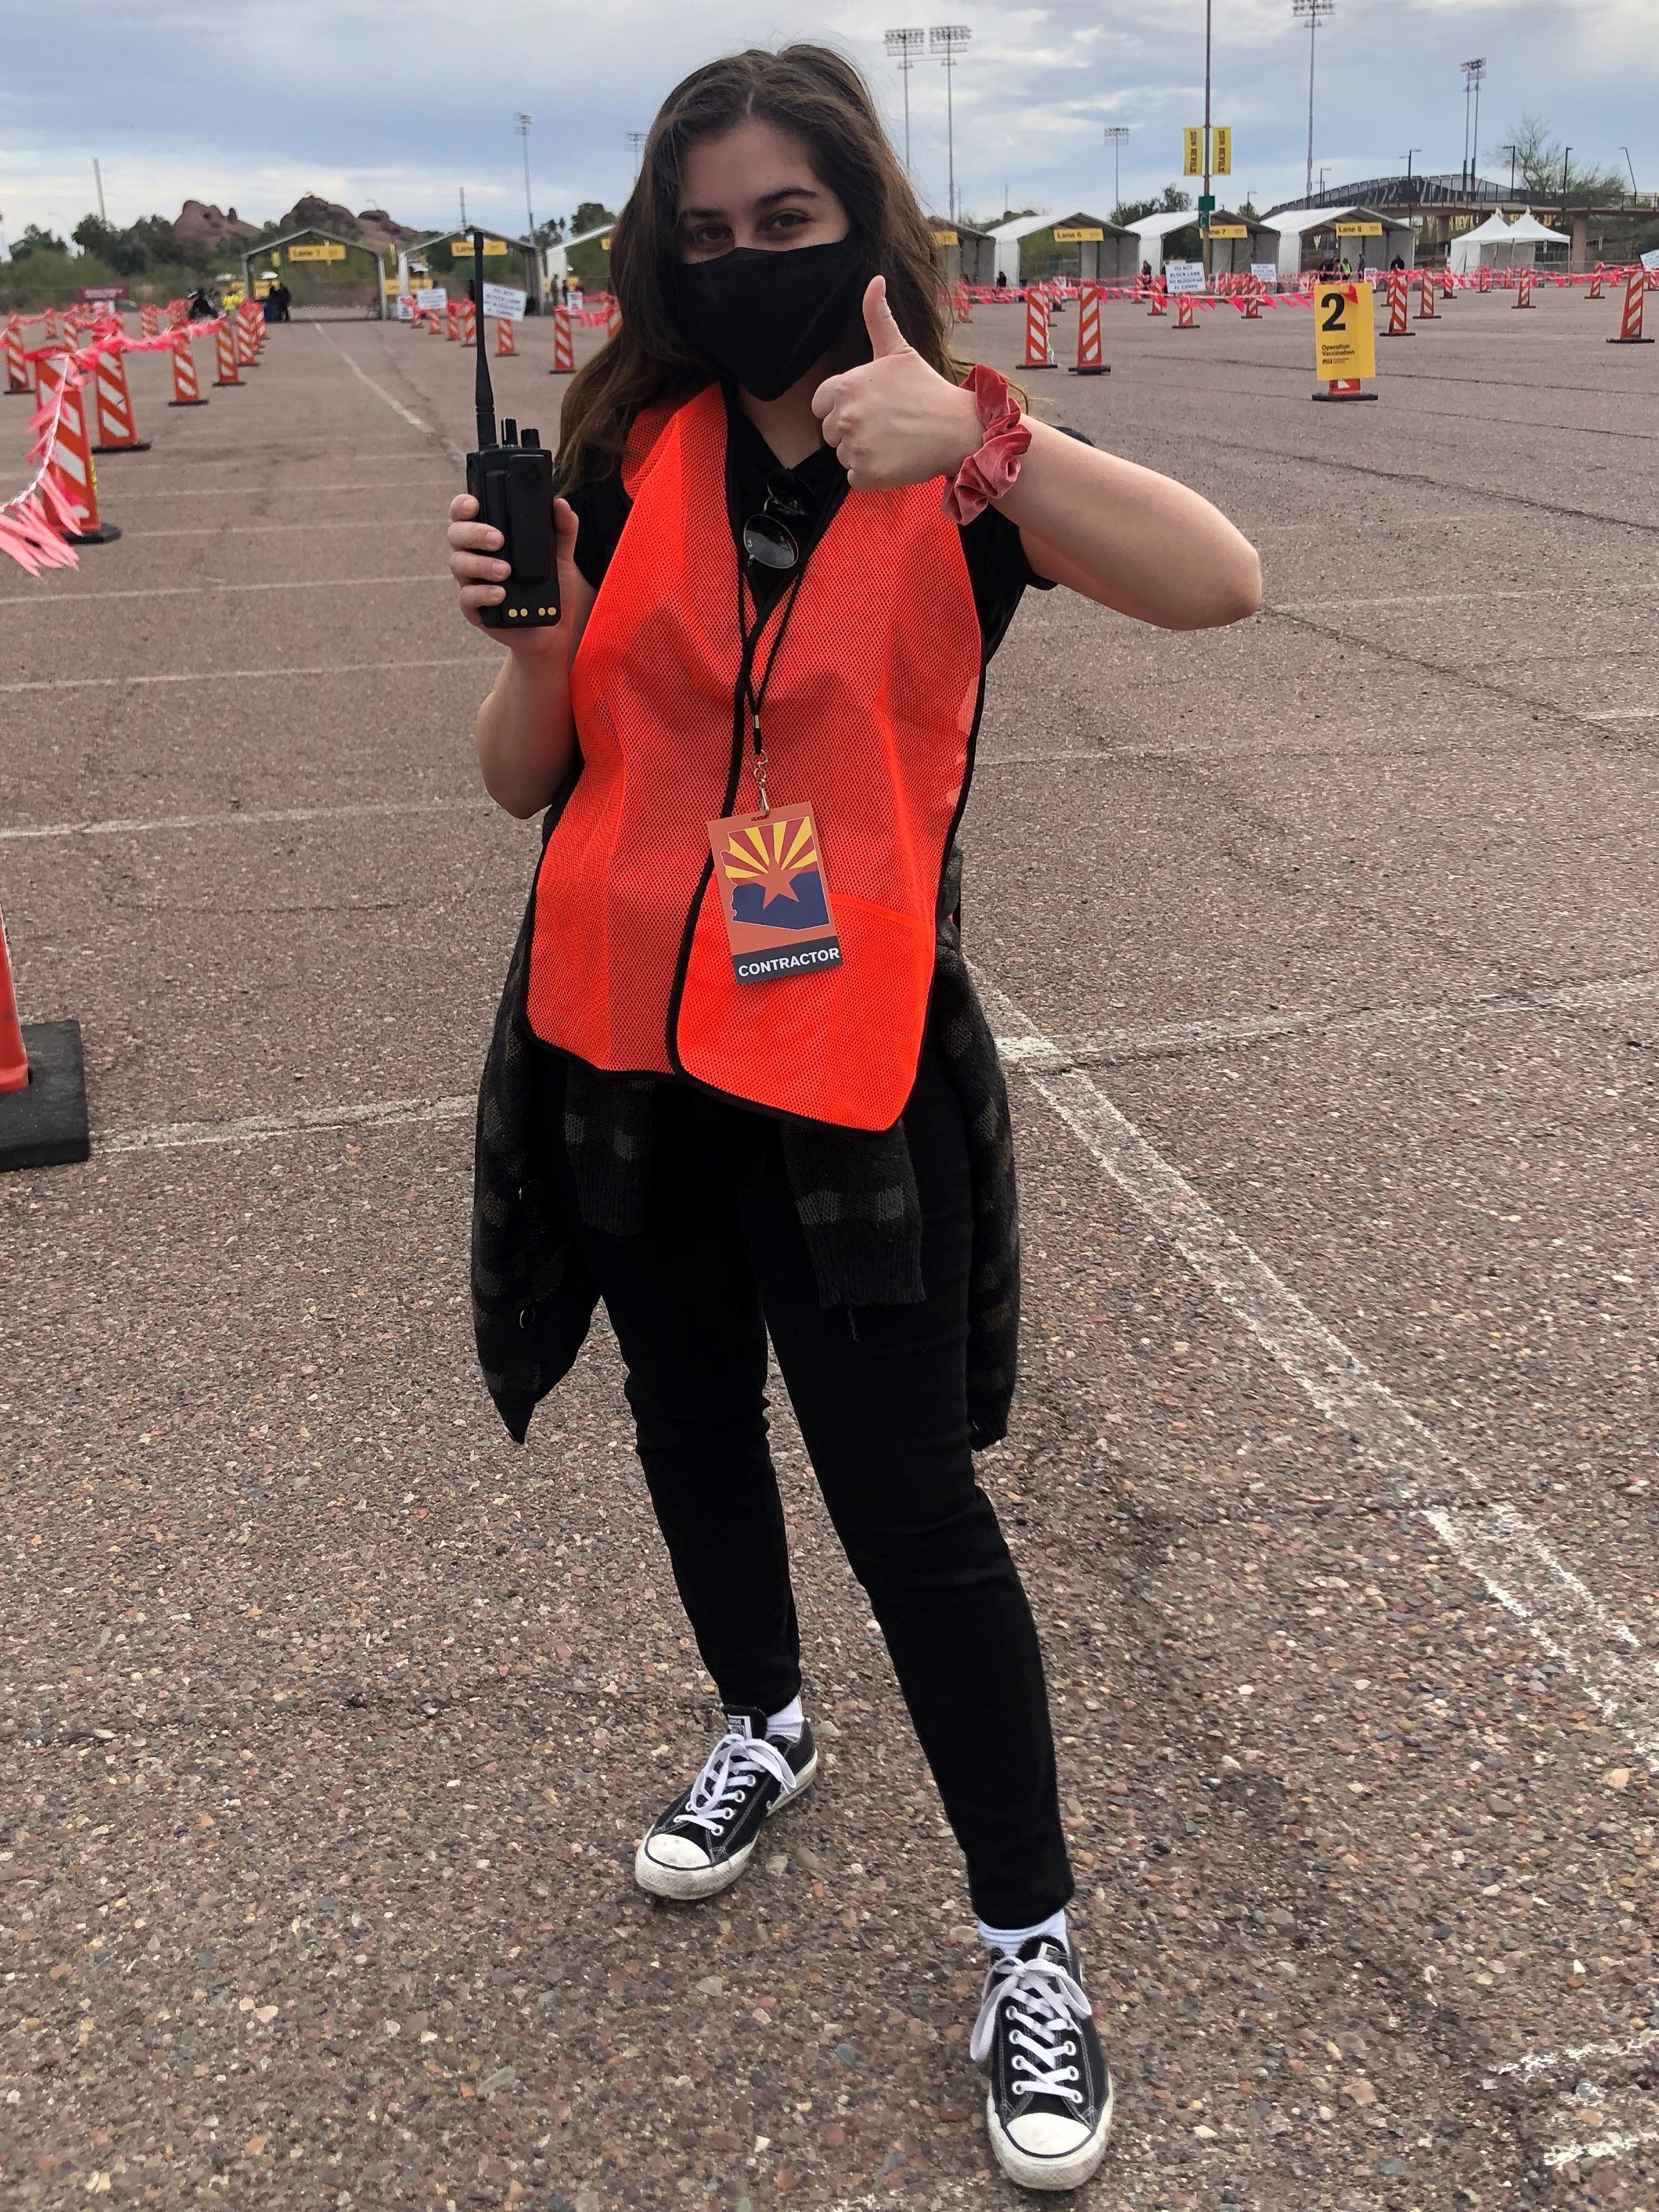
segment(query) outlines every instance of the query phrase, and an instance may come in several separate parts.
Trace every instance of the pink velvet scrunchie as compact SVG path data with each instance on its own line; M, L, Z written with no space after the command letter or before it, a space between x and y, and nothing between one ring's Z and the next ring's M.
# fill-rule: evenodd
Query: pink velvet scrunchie
M994 368L980 363L973 368L963 387L973 393L985 435L981 447L966 459L955 478L945 486L942 504L945 515L959 525L973 520L991 500L1003 495L1018 478L1021 459L1030 447L1032 434L1012 397L1007 380Z

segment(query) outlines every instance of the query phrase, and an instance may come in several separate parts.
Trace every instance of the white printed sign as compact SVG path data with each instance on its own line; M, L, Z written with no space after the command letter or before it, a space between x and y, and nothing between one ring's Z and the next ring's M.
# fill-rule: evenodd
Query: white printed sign
M1203 264L1201 261L1177 261L1166 262L1164 270L1168 292L1174 294L1202 294L1205 289Z
M483 309L486 316L516 321L524 319L527 295L524 290L485 281L483 289Z
M1659 271L1659 247L1643 253L1641 257L1642 265L1650 271Z
M441 313L447 307L447 293L444 287L429 286L418 294L418 303L422 311L435 310Z
M1265 285L1271 285L1276 282L1278 274L1277 264L1271 262L1253 262L1250 265L1251 275L1260 283Z

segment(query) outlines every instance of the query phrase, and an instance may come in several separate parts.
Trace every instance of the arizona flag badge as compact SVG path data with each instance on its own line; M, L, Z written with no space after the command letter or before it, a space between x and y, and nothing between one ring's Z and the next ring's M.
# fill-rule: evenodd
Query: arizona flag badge
M842 957L832 913L815 823L810 807L777 807L766 813L734 816L708 824L715 885L720 897L736 976L740 983L804 975L842 965Z

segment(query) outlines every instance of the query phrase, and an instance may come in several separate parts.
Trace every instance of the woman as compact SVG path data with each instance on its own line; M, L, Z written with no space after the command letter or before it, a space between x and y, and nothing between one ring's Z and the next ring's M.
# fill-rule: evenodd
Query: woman
M514 1436L572 1360L600 1297L616 1329L647 1487L726 1726L700 1769L641 1838L635 1879L659 1898L703 1899L740 1876L766 1820L801 1796L817 1771L763 1397L769 1334L832 1519L875 1613L958 1841L990 1960L970 2051L991 2069L987 2115L997 2159L1026 2186L1075 2188L1103 2155L1113 2097L1064 1910L1072 1893L1038 1642L1025 1595L970 1455L1003 1433L1012 1389L1018 1273L1006 1092L957 939L954 835L966 797L985 668L1025 588L1061 583L1130 615L1177 629L1238 620L1258 604L1256 556L1231 525L1194 494L1025 417L1000 375L951 360L931 236L856 70L830 51L805 45L726 58L688 77L659 114L611 256L623 330L569 387L555 504L563 619L513 636L475 733L486 789L514 816L549 810L543 860L507 988L480 1104L474 1313L486 1377ZM500 543L465 496L451 507L451 565L469 621L501 596Z

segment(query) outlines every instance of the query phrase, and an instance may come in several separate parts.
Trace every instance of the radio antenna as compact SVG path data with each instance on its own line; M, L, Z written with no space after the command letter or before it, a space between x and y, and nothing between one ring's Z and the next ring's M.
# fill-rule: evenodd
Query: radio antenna
M475 393L478 450L483 452L495 444L495 423L493 388L489 368L483 311L483 232L476 228L472 231L474 276L473 283L475 343L477 350Z

